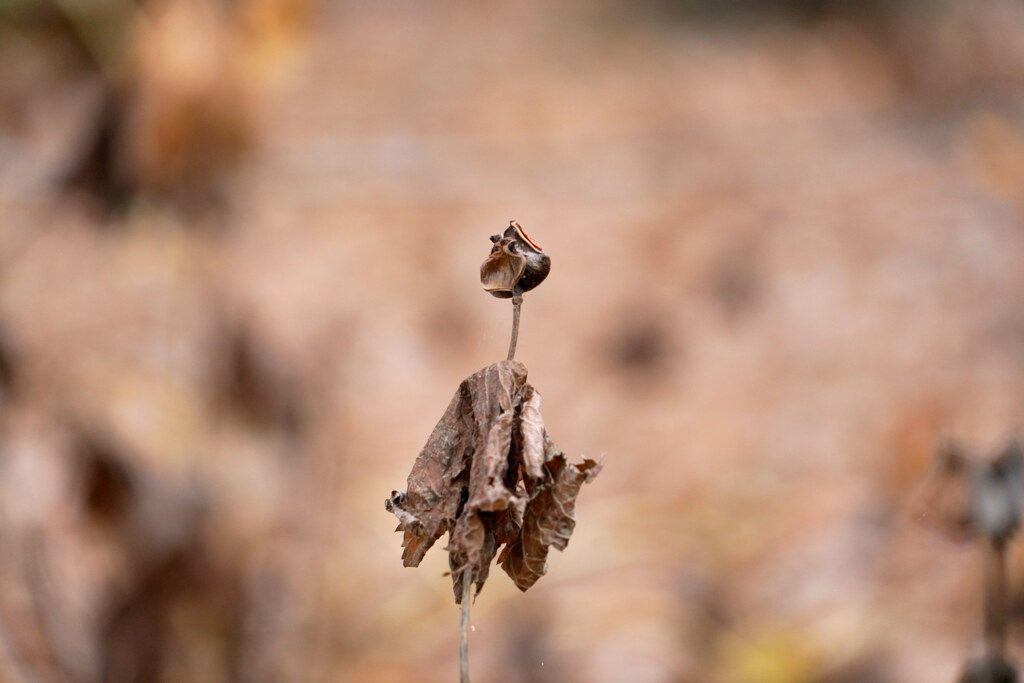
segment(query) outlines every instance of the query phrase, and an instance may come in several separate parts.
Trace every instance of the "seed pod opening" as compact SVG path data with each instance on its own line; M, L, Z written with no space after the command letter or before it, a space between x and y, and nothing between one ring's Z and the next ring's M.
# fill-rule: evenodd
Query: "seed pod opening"
M516 221L510 221L509 227L500 235L494 235L490 238L493 244L490 254L481 266L481 281L486 291L499 298L508 298L519 295L536 287L546 278L550 270L550 258L525 232Z

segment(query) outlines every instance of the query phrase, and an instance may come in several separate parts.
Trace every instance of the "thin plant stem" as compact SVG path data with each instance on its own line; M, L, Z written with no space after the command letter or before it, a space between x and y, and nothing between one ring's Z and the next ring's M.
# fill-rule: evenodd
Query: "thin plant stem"
M509 349L508 351L507 360L513 360L515 356L519 331L521 305L523 301L522 295L517 295L512 297L513 309L513 322Z
M471 603L472 569L468 568L464 570L462 578L463 582L462 589L460 619L460 646L459 650L460 666L460 683L469 683L468 634L470 605Z
M1005 560L1006 542L1001 540L990 540L986 543L985 576L984 619L985 647L989 656L1002 660L1005 652L1007 616L1006 611L1007 604L1006 587L1006 565Z

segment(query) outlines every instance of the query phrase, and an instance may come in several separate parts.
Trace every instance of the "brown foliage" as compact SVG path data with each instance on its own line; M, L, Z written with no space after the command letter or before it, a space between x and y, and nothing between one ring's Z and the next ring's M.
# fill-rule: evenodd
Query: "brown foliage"
M504 544L500 559L503 568L521 590L528 590L546 571L546 557L551 546L564 551L575 525L574 506L582 484L593 479L602 468L598 462L586 458L580 464L570 464L546 433L540 409L540 396L527 381L527 367L516 361L503 361L488 366L464 380L413 466L406 491L394 491L385 506L399 518L398 530L404 531L404 566L418 566L427 551L442 534L449 531L448 549L456 602L460 602L465 571L469 570L479 592L488 576L489 565Z

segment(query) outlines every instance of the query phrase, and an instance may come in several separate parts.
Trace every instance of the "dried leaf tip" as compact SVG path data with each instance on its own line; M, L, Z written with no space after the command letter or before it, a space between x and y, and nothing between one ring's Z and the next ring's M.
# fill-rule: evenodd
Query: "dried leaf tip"
M570 464L548 435L541 415L541 396L527 381L527 368L517 361L504 361L487 366L463 381L414 465L405 492L394 491L384 505L399 518L398 530L403 532L403 563L415 567L442 534L449 532L448 551L456 603L461 600L465 575L468 570L479 592L487 578L491 562L500 553L501 566L522 591L532 586L546 571L549 548L564 550L575 527L575 503L582 485L594 479L602 465L590 459Z

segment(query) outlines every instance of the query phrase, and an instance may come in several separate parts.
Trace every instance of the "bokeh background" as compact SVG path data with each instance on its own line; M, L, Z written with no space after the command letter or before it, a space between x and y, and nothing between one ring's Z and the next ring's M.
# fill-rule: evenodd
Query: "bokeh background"
M976 544L941 533L914 504L938 439L951 436L983 456L1019 432L1024 402L1024 4L1016 0L676 0L520 2L252 0L0 0L0 680L21 682L454 681L458 619L440 543L418 570L402 569L394 518L383 510L463 377L505 355L511 306L482 292L477 273L493 235L515 218L554 259L550 279L526 297L518 357L528 365L553 437L568 454L604 457L606 470L582 492L573 542L526 595L496 571L472 610L471 659L475 680L485 682L898 683L951 681L980 640L981 554ZM1010 578L1024 585L1024 557L1013 555ZM1024 652L1017 626L1011 651Z

